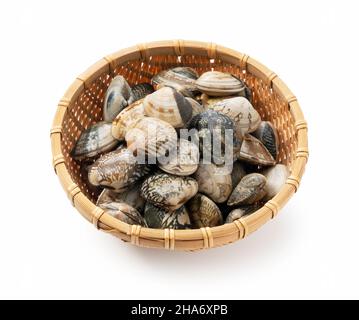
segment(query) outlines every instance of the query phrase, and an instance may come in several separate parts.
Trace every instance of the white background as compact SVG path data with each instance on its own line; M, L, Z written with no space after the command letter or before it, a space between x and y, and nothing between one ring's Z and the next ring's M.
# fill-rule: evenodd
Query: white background
M359 56L358 39L359 23L357 1L179 1L12 1L0 3L0 58L1 132L0 183L1 193L0 220L0 298L129 298L225 298L229 299L272 298L359 298L359 289L358 128ZM310 159L299 191L275 219L243 241L216 249L194 253L170 252L133 247L96 230L79 215L67 199L52 169L49 132L58 101L75 77L100 58L114 51L143 42L176 38L212 41L248 54L262 62L279 75L298 97L309 125Z

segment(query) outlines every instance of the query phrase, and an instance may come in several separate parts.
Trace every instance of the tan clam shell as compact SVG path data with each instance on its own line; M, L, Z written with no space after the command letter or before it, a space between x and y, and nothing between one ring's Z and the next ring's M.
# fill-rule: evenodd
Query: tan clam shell
M185 97L186 100L191 103L192 109L192 118L196 115L201 113L205 111L206 110L203 105L202 105L194 99L193 98Z
M239 183L234 189L228 200L227 204L230 206L235 205L247 205L252 204L260 200L265 196L266 192L265 188L266 182L266 178L261 174L256 173L252 173L243 177Z
M280 190L286 182L287 179L289 175L289 171L288 167L282 164L278 164L274 166L263 171L262 174L267 178L266 191L267 195L266 193L265 199L268 200L274 197Z
M184 176L193 174L197 170L198 166L199 158L199 149L196 144L184 139L179 139L177 143L177 148L170 154L169 158L160 159L158 164L159 168L168 173L180 176Z
M225 73L217 71L209 71L202 74L196 81L196 85L198 90L210 96L228 96L235 95L240 93L245 92L245 86L243 82L229 73Z
M171 88L167 87L164 87L147 96L146 97L143 102L145 114L150 117L158 118L169 123L175 128L183 128L188 121L192 118L192 107L191 103L186 100L183 95L179 93Z
M217 205L210 199L206 196L202 194L198 193L197 195L187 202L186 206L187 206L192 224L193 227L197 228L208 227L212 227L217 226L223 223L223 217L221 212Z
M139 212L134 208L126 203L116 202L107 202L99 205L105 212L109 214L115 218L120 220L128 224L133 225L140 225L146 227L147 227L147 223L146 222Z
M184 204L197 193L198 189L198 185L196 181L192 178L188 177L182 177L171 175L164 173L158 173L160 174L155 174L147 178L143 183L141 189L141 194L143 198L155 205L159 207L163 207L169 210L175 210L179 208Z
M136 158L131 151L123 147L103 155L98 159L89 168L88 179L91 184L95 186L101 186L113 189L113 190L122 191L146 175L150 170L148 166L139 164Z
M200 193L203 193L209 197L217 203L222 203L226 201L230 195L232 191L232 185L231 172L225 167L221 167L217 166L213 163L205 164L201 162L198 167L197 171L193 174L198 183L198 188Z
M232 181L232 186L233 188L237 186L240 181L246 174L246 172L243 166L240 162L241 161L236 161L233 163L233 167L231 175Z
M208 106L211 109L226 115L232 119L235 125L235 129L242 135L255 131L261 123L261 118L259 114L252 105L246 98L242 97L233 97L235 98L223 99Z
M239 159L256 165L262 165L267 166L276 164L276 161L262 143L262 142L257 139L250 134L246 134L243 139L242 145L239 154Z
M279 140L278 133L276 129L273 124L269 121L262 121L258 127L253 133L253 136L260 140L267 149L270 152L274 159L277 159L279 151Z
M112 136L119 140L124 140L126 134L130 129L134 127L137 121L145 116L144 113L143 99L142 99L135 102L121 111L117 116L112 123Z
M176 146L177 142L177 131L168 123L159 119L150 117L144 117L136 122L133 128L126 133L125 139L127 143L127 147L135 153L137 154L141 153L149 155L153 157L160 157L165 155L170 150Z
M263 205L260 203L256 203L258 204L249 205L240 207L233 210L229 213L225 221L225 223L230 223L236 220L253 213L259 209Z

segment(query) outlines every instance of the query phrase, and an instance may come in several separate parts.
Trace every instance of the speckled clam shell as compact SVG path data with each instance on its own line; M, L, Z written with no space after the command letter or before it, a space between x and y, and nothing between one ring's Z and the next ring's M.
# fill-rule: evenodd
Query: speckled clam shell
M252 204L260 200L265 196L266 192L265 188L266 184L266 178L261 174L256 173L252 173L247 175L243 177L239 184L234 189L228 200L227 205L247 205Z
M233 164L233 167L231 175L232 181L232 186L233 188L237 186L240 181L246 174L245 168L244 167L239 161L235 161Z
M118 145L118 141L112 136L111 131L111 124L104 122L100 122L90 127L82 133L75 145L70 155L77 160L81 160L98 156L102 153L107 152L112 150Z
M275 165L276 161L270 153L262 143L261 141L249 134L246 134L243 139L242 145L239 154L239 159L250 163L256 165L261 165L266 166Z
M196 85L198 90L210 96L228 96L241 94L245 95L246 86L244 84L241 80L234 76L229 73L225 73L217 71L209 71L202 74L196 81Z
M152 83L156 90L165 87L169 87L174 89L181 93L183 96L194 98L198 91L195 84L195 80L198 78L198 74L194 69L187 67L177 67L168 70L164 70L159 73L152 78Z
M236 98L224 99L219 101L209 106L209 108L226 115L232 119L236 130L240 136L254 131L257 129L261 122L261 118L259 114L252 105L246 98L242 97L234 97Z
M105 202L107 203L102 203L100 206L104 211L112 216L117 219L121 220L121 221L131 225L138 225L142 226L147 227L147 224L145 220L137 210L131 206L125 203L117 202Z
M166 122L156 118L149 117L145 117L136 122L136 123L132 129L127 132L125 138L128 148L137 154L142 153L155 158L164 156L166 154L177 145L177 133L173 126Z
M223 164L223 161L228 159L224 159L224 155L230 155L233 159L233 155L239 152L241 142L234 136L234 123L229 117L213 110L208 110L193 117L188 126L189 129L195 129L198 131L199 141L199 146L201 154L210 154L214 163L217 164ZM214 144L213 141L220 141L220 149L215 152L213 148ZM225 134L226 130L232 130L233 134L232 136L226 136ZM227 150L226 148L232 148Z
M222 214L220 210L216 204L209 198L202 194L198 193L191 200L190 199L186 205L188 209L193 228L212 227L217 226L223 223L223 219Z
M214 163L205 164L201 162L198 167L197 171L193 175L198 183L198 189L200 193L203 193L209 197L217 203L221 203L226 201L230 195L232 191L232 185L231 172L228 171L228 168L216 166Z
M152 84L148 83L141 83L134 85L131 89L131 95L128 101L128 104L131 104L146 97L148 95L154 92L154 88L153 88Z
M168 87L164 87L145 97L143 104L146 116L157 118L162 120L170 124L175 128L183 128L192 117L192 106L190 102L186 100L182 94L173 89Z
M164 229L168 228L177 229L189 229L191 226L191 222L186 208L183 206L173 211L169 210L165 208L161 208L152 204L149 202L147 202L145 207L144 214L145 221L147 222L148 227L153 228Z
M261 141L271 154L274 159L278 159L277 158L279 151L279 141L278 134L276 129L272 123L268 121L262 121L257 129L253 132L253 136L254 136Z
M112 190L108 189L104 189L99 196L96 204L99 206L106 203L115 202L125 203L131 206L141 213L144 209L145 204L145 200L140 196L140 192L141 184L137 183L133 186L128 186L130 187L122 192L116 192Z
M170 156L159 160L159 168L168 173L180 176L185 176L193 174L197 170L198 166L199 158L199 150L196 144L184 139L179 139L177 143L177 149L171 152Z
M89 168L88 177L90 183L95 186L99 185L105 187L118 191L122 191L126 188L140 179L150 172L150 168L146 165L140 165L131 151L123 147L102 156Z
M111 82L106 92L104 101L103 114L103 119L106 121L110 121L114 120L118 113L128 105L128 101L131 95L131 89L129 85L125 79L121 76L116 76Z
M198 114L199 114L205 111L205 108L198 102L195 99L187 97L185 99L191 104L192 108L192 118Z
M270 168L265 169L262 173L266 178L267 179L266 190L266 194L265 199L268 200L274 197L280 190L286 182L287 179L289 175L289 171L288 167L282 164L278 164Z
M259 209L262 205L261 203L256 203L256 204L244 206L235 209L230 212L227 217L225 221L225 223L230 223L240 218L248 215L253 213Z
M188 201L192 197L196 194L198 190L198 186L197 182L193 178L187 177L181 177L167 174L163 173L164 174L156 174L149 177L143 182L141 190L141 194L143 198L155 205L159 207L163 207L169 210L176 210Z
M127 132L134 127L137 122L145 116L144 112L143 99L142 99L133 103L121 111L112 122L112 136L119 140L124 140Z

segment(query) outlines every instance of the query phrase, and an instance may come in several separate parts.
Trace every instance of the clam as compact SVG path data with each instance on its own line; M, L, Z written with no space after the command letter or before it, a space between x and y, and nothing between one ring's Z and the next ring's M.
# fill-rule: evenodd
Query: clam
M99 185L105 187L119 191L122 191L143 177L151 171L148 165L140 165L136 158L131 151L123 147L106 154L97 159L93 165L89 167L88 178L90 183L95 186Z
M191 200L190 199L186 205L189 211L190 218L192 222L193 227L197 228L208 227L212 227L217 226L223 223L223 219L222 214L220 210L216 204L209 198L202 194L198 193Z
M194 177L198 183L198 188L199 192L204 193L217 203L221 203L226 201L230 195L232 191L232 184L231 173L227 167L217 166L212 163L205 164L201 162L198 167L197 171L195 172Z
M141 184L137 183L135 185L130 187L122 192L116 192L112 190L108 189L104 189L99 196L96 203L99 207L100 206L106 203L115 202L125 203L131 206L141 213L143 210L145 205L145 201L140 195L140 190Z
M191 222L186 208L183 206L173 211L169 210L165 208L161 208L154 205L147 201L145 208L144 213L145 222L146 220L148 227L153 228L166 229L164 228L181 229L189 229L191 226Z
M233 167L231 175L232 181L232 186L233 188L237 186L240 181L246 174L246 172L243 166L239 161L235 161L233 164Z
M118 144L118 141L112 136L111 131L111 124L104 122L100 122L86 129L81 135L70 154L74 158L78 160L95 157L102 153L113 150Z
M128 104L131 104L146 97L148 95L154 92L154 90L153 86L149 83L141 83L134 85L131 89L131 95L128 101Z
M235 127L238 132L239 136L255 131L261 123L261 118L258 112L254 109L252 105L246 98L242 97L234 97L236 98L224 99L219 101L209 106L209 108L216 111L226 115L232 119Z
M180 176L184 176L193 174L197 170L198 166L199 158L199 150L196 144L187 140L179 139L177 143L177 147L174 152L170 152L170 156L163 159L163 164L161 159L159 159L159 168L168 173Z
M249 134L246 134L243 139L242 145L239 154L239 159L250 163L256 165L260 165L267 166L276 164L276 161L270 153L262 143L261 141Z
M144 108L146 116L157 118L167 122L175 128L183 128L186 124L192 117L192 106L190 102L186 100L182 94L173 89L168 87L164 87L147 96L144 100Z
M262 206L261 202L260 204L256 204L244 206L235 209L230 212L225 221L225 223L230 223L240 218L255 212L256 211Z
M179 208L198 192L198 186L197 181L189 177L181 177L167 174L163 173L164 174L156 174L149 177L143 182L141 190L141 194L143 198L155 205L159 207L163 207L173 211Z
M198 91L195 84L195 80L198 78L198 74L194 69L187 67L178 67L167 70L163 70L152 78L152 83L157 90L164 87L168 87L172 88L176 90L185 96L188 97L194 98Z
M145 116L144 114L143 99L142 99L133 103L121 111L112 122L112 136L119 140L124 140L127 132L134 127L137 122Z
M252 204L260 200L265 196L266 192L265 185L266 187L266 178L261 174L255 173L245 175L239 183L234 189L227 202L228 205L242 205Z
M279 143L278 134L276 129L272 123L268 121L262 121L259 126L252 134L263 143L263 144L271 154L274 159L277 159L278 154L279 150Z
M159 119L150 117L144 117L136 122L133 128L126 133L125 139L127 143L127 147L137 155L147 155L154 158L153 162L158 157L162 157L177 145L177 131L168 123Z
M100 206L105 212L118 219L128 224L133 225L140 225L146 227L147 227L147 223L141 215L136 209L129 205L125 203L117 202L105 202L107 203L102 203Z
M188 126L189 129L195 129L198 131L199 141L199 147L203 157L207 160L213 160L214 163L219 164L223 164L224 161L233 161L233 155L240 147L240 142L237 138L233 136L234 124L232 120L227 116L213 110L208 110L193 117Z
M114 78L110 84L106 92L104 101L103 116L104 121L112 121L116 117L118 113L128 105L128 101L131 96L131 89L127 81L123 77L119 75Z
M242 95L246 95L246 86L241 80L229 73L225 73L217 71L209 71L202 74L196 81L196 85L198 90L210 96L221 96Z
M288 167L282 164L278 164L274 166L263 171L262 174L266 177L267 181L266 188L266 195L265 199L268 200L274 197L280 190L285 183L289 175L289 172Z
M187 97L185 99L191 104L192 108L192 118L196 115L201 113L205 111L205 108L198 102L195 99Z

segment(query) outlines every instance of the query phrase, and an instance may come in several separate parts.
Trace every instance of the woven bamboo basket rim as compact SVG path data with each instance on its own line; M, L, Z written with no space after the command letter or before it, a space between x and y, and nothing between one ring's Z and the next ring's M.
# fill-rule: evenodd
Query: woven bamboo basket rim
M244 238L275 217L280 210L298 189L309 155L308 149L307 124L296 97L279 77L265 66L251 57L231 49L212 43L182 40L170 40L145 43L118 51L101 59L76 78L59 102L57 108L50 133L53 159L53 166L62 186L73 205L87 220L93 223L96 228L113 235L125 241L140 246L166 249L171 250L187 250L191 251L208 248L217 247ZM161 56L168 55L180 57L186 55L198 56L213 60L217 59L238 66L244 72L252 75L260 80L264 84L270 87L271 92L276 93L284 102L288 109L293 120L297 145L294 158L291 164L291 174L278 194L253 214L241 218L231 223L209 228L183 230L165 229L154 229L133 225L129 225L113 217L97 206L85 195L71 177L62 149L63 122L67 110L78 98L83 91L91 86L102 73L113 75L114 70L123 63L133 60L147 62L154 56Z

